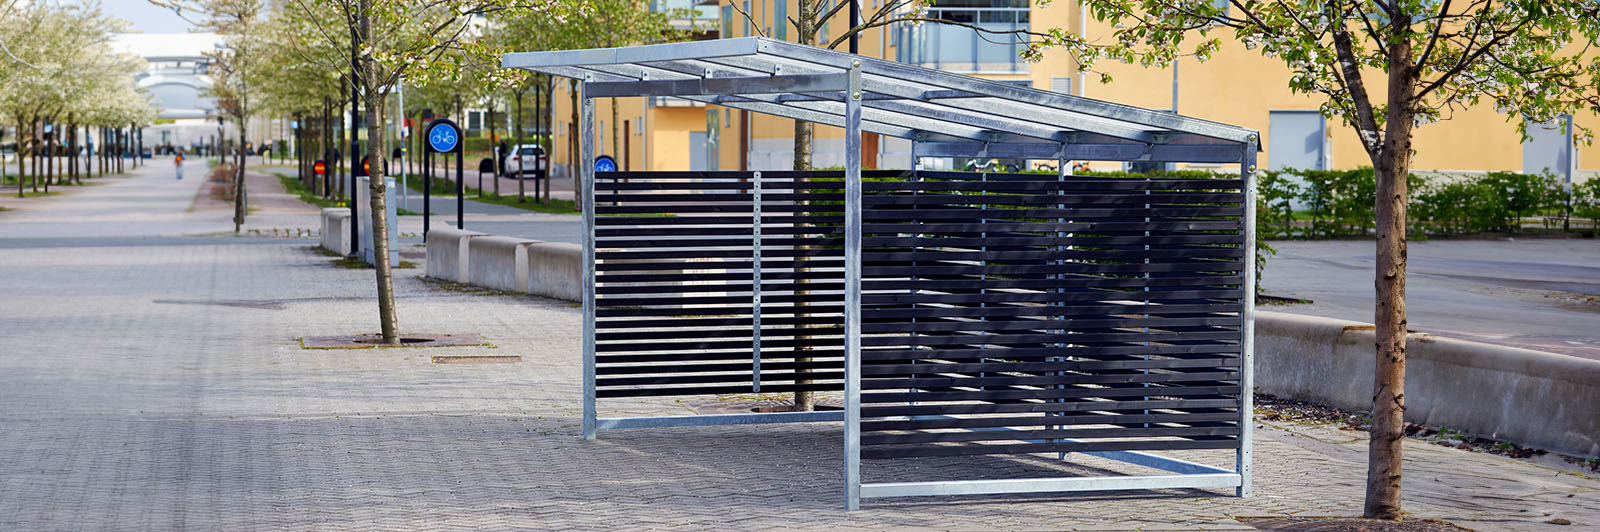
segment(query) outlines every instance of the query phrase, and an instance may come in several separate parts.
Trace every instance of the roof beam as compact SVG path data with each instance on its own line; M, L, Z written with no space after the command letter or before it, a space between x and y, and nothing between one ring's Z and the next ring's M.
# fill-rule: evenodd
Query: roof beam
M714 78L692 78L602 82L590 82L585 85L588 97L673 96L731 94L772 94L830 92L841 93L849 88L848 76L844 74L804 74L758 77Z

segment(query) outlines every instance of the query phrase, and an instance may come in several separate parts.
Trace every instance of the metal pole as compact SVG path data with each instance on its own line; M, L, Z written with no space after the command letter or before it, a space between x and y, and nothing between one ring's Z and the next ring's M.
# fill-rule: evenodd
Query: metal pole
M456 206L457 208L457 228L464 230L464 173L463 168L464 135L460 135L463 137L459 140L455 150L457 166L456 192L457 198Z
M845 306L844 348L846 361L845 374L845 408L846 510L859 509L861 481L860 470L861 362L860 341L862 282L862 229L863 207L861 173L861 133L862 85L860 60L854 60L850 72L846 97L845 130Z
M762 345L762 199L762 175L760 171L755 171L752 176L752 232L753 236L752 249L752 282L753 366L752 365L753 392L760 392L761 380Z
M1235 494L1239 497L1251 496L1253 488L1252 474L1253 432L1253 382L1255 293L1257 280L1255 268L1256 246L1256 182L1254 178L1259 137L1253 133L1244 147L1244 152L1241 162L1241 178L1244 182L1244 211L1242 223L1244 254L1243 318L1242 327L1240 375L1239 381L1240 391L1239 421L1240 433L1239 448L1236 460L1236 470L1242 481Z
M351 164L349 176L350 186L350 194L349 198L351 227L351 258L358 255L359 230L361 225L357 222L359 218L358 193L357 188L358 182L353 175L360 166L359 137L357 126L359 122L359 93L360 83L357 50L360 46L359 33L352 29L351 52L351 96L350 125L347 129L350 136L350 156Z
M849 9L849 29L846 31L851 31L858 27L860 23L860 19L859 0L850 0ZM859 30L851 33L849 40L849 53L854 54L858 54L858 44Z
M401 185L400 190L401 202L402 206L408 206L408 192L407 179L408 175L406 163L407 159L407 151L406 146L407 138L405 134L409 132L405 124L406 115L404 105L403 82L397 82L396 86L398 102L399 117L397 121L397 133L401 154L400 161Z
M577 164L573 165L579 169L581 177L577 185L583 198L583 270L582 301L583 309L583 412L582 427L584 440L593 440L596 436L596 369L595 246L594 170L592 164ZM584 161L592 160L594 155L594 108L592 99L588 97L584 84L580 83L581 96L580 141L580 159Z
M425 143L423 145L423 167L424 187L423 196L424 218L424 240L426 241L430 227L431 209L431 179L432 175L431 162L431 153Z
M1179 87L1179 64L1182 55L1174 58L1172 63L1173 69L1173 74L1171 96L1171 109L1174 114L1178 113Z

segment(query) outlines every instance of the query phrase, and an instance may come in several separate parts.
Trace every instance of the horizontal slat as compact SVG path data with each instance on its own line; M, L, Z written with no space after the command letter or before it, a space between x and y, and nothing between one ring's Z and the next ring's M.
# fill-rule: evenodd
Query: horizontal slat
M1133 450L1233 449L1239 444L1233 439L1204 441L1188 440L1149 440L1070 442L1000 445L878 446L864 447L861 452L862 459L965 456L983 455L1110 451Z
M977 429L1007 427L1013 428L1088 425L1120 425L1154 423L1179 423L1230 422L1239 420L1236 412L1195 413L1167 413L1113 415L1096 413L1076 415L1032 415L1021 417L939 417L912 419L862 420L862 432L949 429Z
M1240 432L1238 426L1196 427L1157 426L1149 428L1130 428L1124 427L1091 429L992 431L922 432L899 434L874 433L862 435L861 442L862 446L922 443L997 441L1017 441L1063 439L1083 440L1113 438L1223 436L1237 436Z
M1196 399L1190 400L1099 401L1089 402L1058 402L987 404L951 404L904 406L862 407L862 418L873 418L901 416L1012 413L1035 412L1136 411L1156 409L1231 408L1238 406L1238 399Z

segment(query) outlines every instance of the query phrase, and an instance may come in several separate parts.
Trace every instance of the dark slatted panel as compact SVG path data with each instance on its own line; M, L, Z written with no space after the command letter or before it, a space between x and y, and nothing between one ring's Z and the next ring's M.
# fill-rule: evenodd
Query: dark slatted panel
M595 198L596 270L596 384L598 397L662 396L752 392L756 390L754 196L756 187L750 172L597 173ZM759 391L840 390L843 382L842 314L843 310L843 171L761 173L760 321L761 325ZM869 178L906 180L903 172L868 172Z
M1119 450L1228 449L1237 448L1243 280L1248 255L1242 245L1243 183L1237 179L1060 178L1056 176L922 172L911 180L870 180L864 183L862 457L873 458Z

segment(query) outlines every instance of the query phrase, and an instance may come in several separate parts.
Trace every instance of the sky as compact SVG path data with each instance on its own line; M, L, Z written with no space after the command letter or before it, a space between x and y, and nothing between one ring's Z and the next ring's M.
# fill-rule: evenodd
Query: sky
M192 30L192 25L175 14L169 9L158 7L145 0L103 0L102 7L107 13L131 22L133 31L145 33L184 33Z

